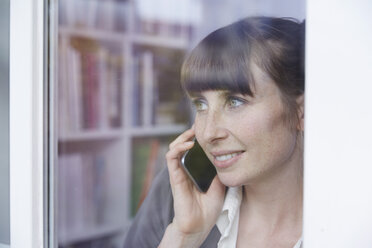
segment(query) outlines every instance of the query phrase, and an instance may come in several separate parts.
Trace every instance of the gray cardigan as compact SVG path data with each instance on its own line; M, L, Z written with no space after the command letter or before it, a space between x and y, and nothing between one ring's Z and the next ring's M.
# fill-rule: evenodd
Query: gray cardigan
M149 193L135 217L126 235L124 243L124 248L157 248L167 227L171 222L174 216L172 192L171 191L168 172L166 168L155 177ZM201 247L202 248L216 248L221 235L218 229L215 225Z

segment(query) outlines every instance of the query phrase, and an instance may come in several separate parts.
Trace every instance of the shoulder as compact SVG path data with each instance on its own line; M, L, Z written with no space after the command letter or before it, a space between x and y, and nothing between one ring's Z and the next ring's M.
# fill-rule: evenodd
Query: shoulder
M137 213L129 229L126 234L124 245L124 247L155 247L160 243L166 228L172 220L174 215L173 206L173 201L167 168L164 168L155 178L152 184L150 191Z
M172 222L174 215L172 191L170 186L168 170L165 168L156 176L152 184L150 191L135 217L128 231L127 231L124 243L124 247L134 247L138 248L157 247L161 240L168 225ZM207 238L201 246L201 248L207 248L216 247L221 234L216 226L214 226Z

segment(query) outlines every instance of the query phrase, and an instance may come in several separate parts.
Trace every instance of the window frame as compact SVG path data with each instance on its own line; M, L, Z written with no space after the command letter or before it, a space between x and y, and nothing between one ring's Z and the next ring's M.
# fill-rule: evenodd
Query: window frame
M30 1L24 0L10 1L10 63L9 80L10 84L9 91L10 121L10 211L10 247L44 247L44 238L48 236L44 232L45 222L44 213L45 208L44 203L44 178L45 154L45 135L47 128L45 124L45 115L48 106L45 102L45 68L44 64L45 58L45 6L47 1L39 0Z

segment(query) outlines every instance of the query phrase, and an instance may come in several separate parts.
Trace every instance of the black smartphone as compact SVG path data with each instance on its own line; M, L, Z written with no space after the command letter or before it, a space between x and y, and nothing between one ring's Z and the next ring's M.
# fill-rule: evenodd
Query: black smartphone
M197 188L201 192L207 192L208 189L217 173L215 168L195 138L194 142L195 142L194 146L183 155L181 159L181 163L184 168L186 172Z

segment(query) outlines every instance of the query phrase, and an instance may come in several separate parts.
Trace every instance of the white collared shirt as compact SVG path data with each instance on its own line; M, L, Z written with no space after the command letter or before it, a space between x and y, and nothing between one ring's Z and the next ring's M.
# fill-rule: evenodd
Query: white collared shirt
M226 194L224 204L220 215L218 219L216 224L221 234L221 236L217 248L227 248L236 247L237 238L238 232L239 219L240 211L240 207L242 199L242 187L229 187ZM302 236L298 241L293 248L301 248L302 244Z

